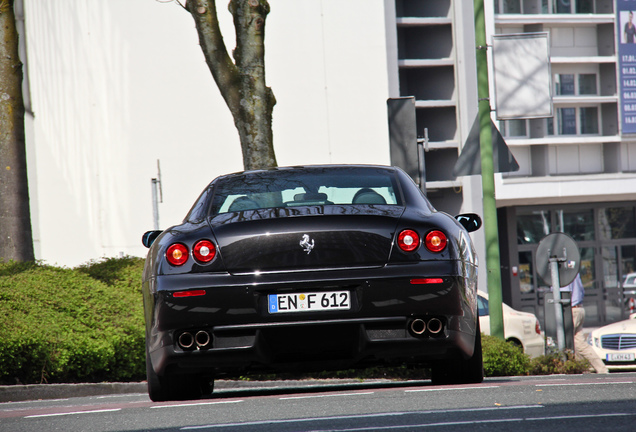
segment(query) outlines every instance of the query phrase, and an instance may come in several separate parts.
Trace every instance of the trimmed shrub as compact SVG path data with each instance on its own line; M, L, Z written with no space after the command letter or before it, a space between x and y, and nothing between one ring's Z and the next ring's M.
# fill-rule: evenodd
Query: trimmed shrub
M531 360L528 370L529 374L534 375L565 374L580 374L589 371L590 365L587 360L575 360L574 353L570 350L566 350L564 353L554 352Z
M524 353L521 347L513 343L504 341L498 338L482 334L482 344L484 368L484 373L486 377L499 376L506 376L527 375L530 359L528 355Z
M87 382L140 380L145 378L143 307L140 286L144 259L127 257L90 263L76 269L58 268L38 263L0 263L0 384L59 382Z

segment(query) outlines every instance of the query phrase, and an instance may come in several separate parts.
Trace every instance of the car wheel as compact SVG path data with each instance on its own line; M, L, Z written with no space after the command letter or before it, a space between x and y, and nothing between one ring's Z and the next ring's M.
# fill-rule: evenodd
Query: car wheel
M149 396L152 401L157 402L175 400L182 400L197 399L204 395L211 394L213 389L213 380L193 375L174 375L166 374L160 377L153 369L148 351L146 349L146 367L148 391Z
M477 321L475 343L473 356L466 360L462 359L458 359L440 362L432 368L432 381L434 385L453 384L464 384L479 383L483 382L484 375L483 370L483 360L480 328L479 321Z
M517 339L511 338L512 339L508 339L507 342L511 343L518 347L523 351L523 347L524 349L522 342Z

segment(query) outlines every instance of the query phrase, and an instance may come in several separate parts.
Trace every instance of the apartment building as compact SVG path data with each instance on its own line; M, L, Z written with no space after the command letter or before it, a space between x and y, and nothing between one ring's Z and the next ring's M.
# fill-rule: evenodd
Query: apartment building
M488 41L492 41L492 35L547 32L550 43L550 64L552 79L553 115L548 118L518 119L496 122L520 167L518 172L496 174L496 187L504 301L517 309L531 311L541 318L544 313L544 296L550 286L538 276L535 255L539 241L550 232L565 232L577 242L581 252L581 274L586 290L587 325L597 325L624 319L630 311L630 296L624 292L621 283L626 274L636 271L636 131L631 115L630 73L636 54L626 39L631 31L629 10L630 0L484 0ZM476 208L466 203L478 193L472 177L453 178L451 171L465 140L476 109L475 84L471 77L474 72L474 41L469 33L474 34L472 2L453 0L395 0L399 96L415 95L418 130L429 127L430 149L426 154L427 188L434 205L451 213L460 208Z

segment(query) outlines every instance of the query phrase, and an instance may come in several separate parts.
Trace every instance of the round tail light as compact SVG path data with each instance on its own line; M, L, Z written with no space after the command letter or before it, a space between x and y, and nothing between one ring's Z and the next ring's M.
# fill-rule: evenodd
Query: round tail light
M425 241L426 247L429 251L434 252L440 252L446 248L447 242L447 238L444 233L438 230L430 231L426 236Z
M216 253L216 247L211 241L207 240L200 240L194 245L193 250L193 254L196 260L202 263L208 263L212 261L215 257Z
M411 252L415 250L419 247L420 243L420 238L417 232L413 230L407 229L400 232L398 236L398 245L400 249L406 252Z
M184 244L176 243L169 246L166 252L166 258L170 264L176 266L180 266L186 263L188 259L188 249Z

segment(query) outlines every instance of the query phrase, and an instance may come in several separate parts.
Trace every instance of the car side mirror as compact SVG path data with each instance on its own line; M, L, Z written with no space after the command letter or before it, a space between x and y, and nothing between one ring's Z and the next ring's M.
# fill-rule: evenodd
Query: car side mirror
M465 213L467 214L462 214L455 216L458 222L469 232L473 232L479 229L482 225L482 221L479 215L472 213Z
M143 234L142 239L142 243L145 247L150 248L153 243L158 236L163 232L158 230L154 230L152 231L148 231Z

